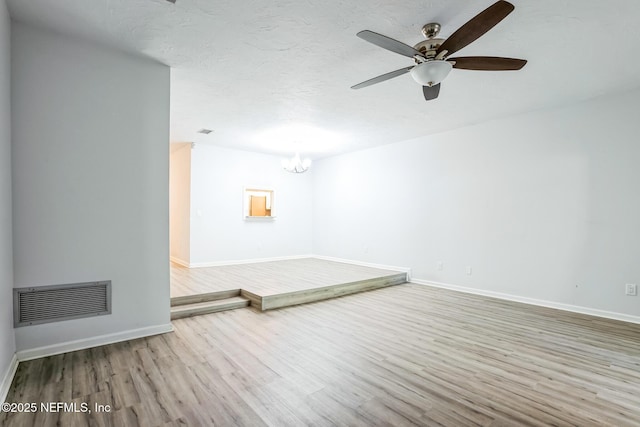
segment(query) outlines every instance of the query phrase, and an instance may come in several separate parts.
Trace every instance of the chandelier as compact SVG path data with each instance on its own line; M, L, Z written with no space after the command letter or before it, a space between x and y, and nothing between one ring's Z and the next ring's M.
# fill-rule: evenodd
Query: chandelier
M302 173L306 172L309 168L311 164L311 160L309 158L301 159L299 153L296 153L294 157L290 159L282 159L282 167L287 171L293 173Z

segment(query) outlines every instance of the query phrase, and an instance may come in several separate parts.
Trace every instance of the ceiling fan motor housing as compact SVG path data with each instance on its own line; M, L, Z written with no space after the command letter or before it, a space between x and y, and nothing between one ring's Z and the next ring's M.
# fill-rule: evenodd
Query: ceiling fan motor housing
M437 54L437 50L440 45L444 42L444 39L436 38L425 40L418 43L413 48L424 54L428 58L434 58Z

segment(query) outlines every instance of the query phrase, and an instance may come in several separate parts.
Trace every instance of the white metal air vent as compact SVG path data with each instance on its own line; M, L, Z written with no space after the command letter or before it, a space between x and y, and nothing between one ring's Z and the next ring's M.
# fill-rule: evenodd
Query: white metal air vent
M24 288L14 288L14 327L19 327L102 315L111 314L111 281L92 282L38 287Z

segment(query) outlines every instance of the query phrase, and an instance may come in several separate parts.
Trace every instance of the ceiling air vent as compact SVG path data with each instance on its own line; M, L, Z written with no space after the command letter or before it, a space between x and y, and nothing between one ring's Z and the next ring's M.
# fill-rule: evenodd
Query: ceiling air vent
M213 132L213 130L204 128L199 130L196 132L198 133L207 135Z
M111 314L111 281L94 282L26 288L14 288L14 327L27 326L102 315Z

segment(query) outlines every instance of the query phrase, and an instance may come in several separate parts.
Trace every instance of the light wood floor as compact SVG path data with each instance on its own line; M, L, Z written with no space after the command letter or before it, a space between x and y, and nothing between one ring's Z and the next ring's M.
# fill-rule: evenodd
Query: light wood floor
M355 265L313 258L298 259L213 267L188 268L171 263L171 297L178 297L197 294L238 289L242 289L257 295L266 296L275 295L371 279L382 276L387 276L398 272L393 271Z
M320 302L262 313L247 309L177 320L174 333L21 363L7 400L17 402L70 401L109 404L115 409L111 414L3 414L0 419L4 426L102 425L113 426L243 425L298 426L308 425L391 426L417 425L426 426L515 426L519 425L640 426L640 326L416 285L407 284Z

